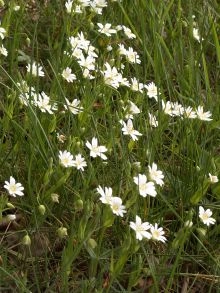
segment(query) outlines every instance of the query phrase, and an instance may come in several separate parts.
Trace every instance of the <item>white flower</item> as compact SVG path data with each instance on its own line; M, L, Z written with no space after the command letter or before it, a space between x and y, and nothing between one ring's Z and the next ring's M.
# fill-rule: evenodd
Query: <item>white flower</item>
M130 104L128 107L128 109L126 107L125 110L128 110L128 115L127 113L125 117L127 119L133 119L133 115L139 114L141 112L139 108L132 102L130 100L128 101Z
M157 170L157 164L153 163L151 168L151 166L148 166L149 173L149 177L151 180L157 182L155 183L161 186L164 184L163 180L164 176L162 172L163 171Z
M103 76L104 76L104 80L105 84L109 85L117 89L120 85L121 79L122 81L122 76L115 67L111 68L111 67L107 61L104 65L106 68L106 70L102 72Z
M112 212L118 216L124 217L123 216L123 214L126 213L125 207L126 206L122 205L122 199L119 197L111 197L110 204L110 206L112 210Z
M81 154L79 154L75 156L75 160L73 160L73 166L77 168L77 170L81 170L84 171L84 167L88 166L87 165L87 164L84 158Z
M150 230L152 235L152 239L155 240L163 242L165 242L167 240L163 235L166 233L163 230L163 228L158 228L158 224L157 223L153 226L152 224Z
M131 90L136 91L140 91L138 92L143 93L143 89L144 87L143 83L139 83L139 81L134 77L135 78L131 78L131 84L130 86Z
M8 221L12 221L16 220L16 215L14 214L8 214L7 217Z
M172 112L172 103L169 101L168 101L165 103L162 99L162 108L165 114L167 114L171 116L173 115Z
M64 143L66 139L67 139L65 135L57 133L57 138L60 143Z
M49 112L47 113L52 114L54 113L52 112L57 110L57 108L56 104L51 105L50 102L50 97L45 94L47 93L41 92L41 94L37 95L34 96L34 102L35 106L36 106L44 113Z
M146 231L148 230L152 227L151 226L148 222L142 222L141 218L138 216L136 216L136 222L130 222L130 226L136 233L136 239L141 240L144 238L151 239L152 235L148 232Z
M183 106L177 102L173 103L171 103L172 109L172 116L182 116L185 110Z
M15 179L11 176L10 177L9 183L8 181L5 181L5 183L4 188L8 190L9 194L14 197L16 197L16 195L21 196L25 195L24 194L23 192L24 188L21 183L16 183Z
M80 5L76 5L74 11L76 13L80 14L84 11L82 11L82 7Z
M4 39L6 34L6 30L2 27L0 27L0 38L3 40Z
M108 45L106 49L107 49L108 53L109 52L113 50L113 47L110 45Z
M83 111L83 107L79 106L80 105L80 101L77 99L75 99L71 102L66 98L65 97L66 105L64 105L64 108L67 110L71 111L72 114L76 115L82 112Z
M123 126L122 131L124 135L130 135L133 141L138 140L138 137L136 136L142 136L142 134L133 128L133 123L131 119L129 119L126 124L124 121L120 121L120 122Z
M149 118L149 122L150 126L154 127L158 127L158 122L156 118L153 114L149 113L148 114Z
M59 158L61 165L62 165L67 168L67 167L71 167L75 166L75 163L73 159L73 155L69 152L66 150L64 151L59 151Z
M212 119L210 118L212 114L211 115L210 111L204 112L203 110L203 106L198 106L197 111L196 109L197 118L201 120L207 121L211 121Z
M17 12L18 11L20 10L20 6L19 5L15 5L13 8L13 10Z
M107 7L107 3L106 0L93 0L93 4L97 7L102 8Z
M204 40L204 39L200 37L199 30L198 28L193 28L193 36L200 44L200 41Z
M99 27L98 31L101 33L105 34L107 36L111 36L111 34L115 34L117 32L116 30L111 28L111 24L109 23L107 23L104 25L100 23L97 23L98 27Z
M104 191L103 188L100 186L99 185L97 189L96 189L99 194L101 195L100 199L102 203L106 204L110 204L112 196L112 188L110 187L105 187Z
M120 84L123 80L122 74L116 69L116 67L111 68L111 67L107 61L104 65L106 68L106 70L102 72L103 76L104 76L104 80L105 84L109 85L117 89L120 85Z
M145 87L147 90L147 94L149 97L150 98L155 98L156 102L158 99L158 95L160 95L160 93L157 87L154 82L152 82L147 85L145 85Z
M126 55L127 50L125 49L124 44L119 44L118 47L119 45L119 49L118 50L120 55Z
M83 54L82 54L78 60L79 61L77 61L80 66L89 70L95 70L95 60L96 62L95 58L94 58L90 56L88 56L85 58Z
M140 58L136 51L132 50L134 49L130 47L129 48L126 52L125 55L127 59L130 63L133 63L140 64L141 62Z
M78 0L78 2L79 2L81 6L86 7L90 6L90 4L91 0Z
M91 149L90 150L90 156L95 158L95 157L99 156L100 157L104 160L107 160L107 158L105 154L103 153L107 151L107 148L104 146L98 146L98 142L97 138L94 137L93 136L91 144L88 140L86 143L87 148Z
M136 35L132 33L130 29L127 27L123 25L122 26L123 30L126 36L130 39L136 38Z
M62 75L63 78L68 82L74 82L72 81L77 79L76 78L75 74L73 74L71 68L67 67L67 68L63 70Z
M36 62L31 63L33 64L29 64L25 67L27 68L27 72L32 74L34 76L38 76L42 77L46 74L44 74L42 66L41 67L38 63L37 65Z
M65 3L65 6L68 14L69 13L70 14L72 10L73 1L69 0Z
M211 218L212 212L210 209L204 210L205 209L201 206L199 206L199 217L204 224L208 226L211 224L215 224L216 220L213 218Z
M213 175L209 173L209 178L211 183L217 183L219 181L217 176Z
M193 119L197 117L196 114L196 113L197 112L193 111L192 107L188 106L187 108L184 108L183 114L186 118L190 118Z
M0 48L0 54L6 56L7 58L8 53L7 49L2 45Z
M138 174L138 177L133 177L134 181L135 184L138 185L139 190L139 194L144 197L146 197L148 195L155 197L157 194L154 183L150 181L151 182L147 182L147 178L146 175Z

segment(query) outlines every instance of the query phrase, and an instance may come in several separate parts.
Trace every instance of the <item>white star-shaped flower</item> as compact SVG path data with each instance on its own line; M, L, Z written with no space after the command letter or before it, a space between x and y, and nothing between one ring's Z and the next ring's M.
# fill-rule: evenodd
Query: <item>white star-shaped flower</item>
M75 166L74 160L73 159L73 155L69 152L66 150L64 151L59 151L59 158L61 165L62 165L67 168L67 167L71 167Z
M101 195L100 199L102 203L106 204L110 204L112 196L112 188L110 187L105 187L104 190L101 186L97 186L99 187L96 189L99 194Z
M130 135L133 141L134 139L134 141L138 140L138 136L142 136L142 134L136 130L134 129L132 120L130 119L129 119L126 124L124 121L120 121L120 122L123 126L122 131L124 135Z
M81 170L84 171L84 167L88 166L87 165L87 164L84 158L81 154L79 154L75 156L75 160L73 160L73 166L77 168L77 170Z
M123 214L126 213L125 207L126 206L122 205L122 199L119 197L112 197L110 200L110 206L112 210L112 212L118 216L124 217L123 216Z
M149 177L151 180L157 182L155 183L161 186L164 184L163 180L164 176L162 172L163 171L157 170L157 164L153 163L151 168L151 166L148 166L149 173Z
M25 195L24 194L23 192L24 188L21 183L16 183L15 179L11 176L10 175L10 179L9 181L5 181L5 183L4 188L8 190L9 194L14 197L16 197L16 195L21 196Z
M199 206L199 217L204 224L208 226L212 224L215 224L216 220L210 216L212 216L212 211L210 209L204 210L205 209L201 206Z
M152 227L151 226L148 222L142 222L141 218L138 216L136 216L136 222L130 222L130 226L136 233L136 239L141 240L144 238L151 239L152 235L146 230L148 230Z
M197 111L196 109L197 118L204 121L211 121L212 119L210 118L212 114L211 115L210 111L204 112L203 110L203 106L198 106Z
M88 140L86 143L87 148L91 149L90 150L90 156L95 158L95 157L99 156L100 157L104 160L107 160L107 158L105 154L104 154L107 150L108 149L104 146L98 146L98 142L97 138L94 137L93 136L91 144Z
M27 72L31 74L33 75L31 76L36 76L43 77L45 75L43 70L42 66L41 66L35 62L31 63L33 64L28 64L26 68L27 68Z
M62 73L62 77L68 82L74 82L72 81L77 79L76 78L75 74L72 73L72 69L68 67L64 69Z
M152 224L150 230L150 231L152 235L152 239L158 241L164 242L166 241L166 237L162 236L166 233L164 232L162 227L158 228L158 224L157 223L153 226Z

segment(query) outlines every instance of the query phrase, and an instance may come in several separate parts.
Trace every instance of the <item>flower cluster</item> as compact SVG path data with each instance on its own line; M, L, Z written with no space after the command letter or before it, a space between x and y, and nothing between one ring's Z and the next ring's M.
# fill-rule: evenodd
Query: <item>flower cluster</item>
M136 222L130 222L130 226L136 233L136 239L141 240L144 238L164 242L167 240L165 236L163 236L165 233L162 227L159 228L157 223L153 225L147 222L142 222L141 218L138 216L136 216Z
M155 186L155 183L161 186L164 184L163 178L164 178L163 172L157 169L157 164L153 162L152 167L148 166L148 173L149 179L152 181L147 181L147 176L144 174L138 174L138 176L133 178L135 184L138 185L139 193L141 196L145 197L148 195L155 197L157 194Z
M108 187L105 187L104 189L100 186L98 186L97 191L100 195L101 195L100 200L103 204L105 204L109 205L112 210L112 211L115 215L123 217L123 214L126 213L125 207L126 206L122 205L122 200L120 197L116 197L112 196L112 188Z

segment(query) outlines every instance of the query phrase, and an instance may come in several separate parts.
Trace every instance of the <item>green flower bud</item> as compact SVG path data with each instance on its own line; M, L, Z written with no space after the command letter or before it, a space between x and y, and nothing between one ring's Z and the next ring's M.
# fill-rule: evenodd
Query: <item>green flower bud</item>
M63 227L61 227L57 229L57 232L60 239L61 237L61 239L66 237L68 235L67 230L67 228Z
M40 205L39 204L38 209L41 215L44 215L46 210L45 206L44 205Z
M31 239L27 233L23 238L22 240L22 244L28 246L32 245L31 244Z
M206 229L202 228L197 228L198 233L203 237L205 237L206 233Z
M9 202L7 203L7 207L11 209L15 209L15 206Z
M78 211L82 210L84 205L83 201L80 199L78 199L75 204L75 209Z
M90 238L87 243L90 248L95 249L97 245L97 242L92 238Z

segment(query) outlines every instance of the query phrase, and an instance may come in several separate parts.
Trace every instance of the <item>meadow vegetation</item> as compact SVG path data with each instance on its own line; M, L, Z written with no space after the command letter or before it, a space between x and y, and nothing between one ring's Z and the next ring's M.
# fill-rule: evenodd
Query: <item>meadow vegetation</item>
M219 292L220 282L220 215L220 81L220 7L217 0L163 0L77 0L0 1L0 213L0 292L111 292Z

